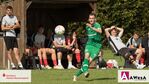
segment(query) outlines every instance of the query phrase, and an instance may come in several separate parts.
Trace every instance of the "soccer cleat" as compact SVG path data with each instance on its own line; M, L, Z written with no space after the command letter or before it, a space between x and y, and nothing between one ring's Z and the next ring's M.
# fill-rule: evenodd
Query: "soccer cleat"
M139 63L136 67L137 69L141 69L145 68L146 65L139 65Z
M57 65L57 66L52 67L55 69L63 69L63 67Z
M20 70L25 69L21 66L18 66L19 71Z
M46 67L45 65L45 69L52 69L52 67L51 67L47 65Z
M45 68L44 65L41 65L41 68L44 69Z
M77 81L77 76L73 76L73 81Z
M59 65L58 64L57 69L63 69L65 68L61 65Z
M71 65L72 66L68 66L68 69L77 69L75 66Z
M84 75L87 79L88 78L90 74L88 73L90 72L85 72Z
M17 69L14 65L11 69L13 70Z

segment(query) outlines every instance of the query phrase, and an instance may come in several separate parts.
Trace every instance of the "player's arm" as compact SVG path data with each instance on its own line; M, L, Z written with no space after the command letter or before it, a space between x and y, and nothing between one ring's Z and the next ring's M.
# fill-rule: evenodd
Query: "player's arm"
M4 31L7 30L11 30L13 28L11 26L1 25L1 29Z
M13 29L20 28L20 25L18 20L17 19L15 23L12 27Z
M118 31L119 30L120 31L118 35L120 37L122 37L124 30L123 28L116 27Z
M110 34L110 32L108 32L112 29L110 28L106 28L105 31L106 37L109 38Z
M57 42L55 41L53 41L54 46L57 47L64 47L61 45L57 44Z
M92 25L88 23L86 25L88 26L93 30L99 33L103 33L102 32L101 28L96 28L92 27Z
M73 34L72 39L73 37L73 40L70 45L71 46L73 46L75 44L76 40L76 34Z
M10 30L12 28L8 25L5 24L7 23L4 17L2 20L1 28L3 31L6 30Z

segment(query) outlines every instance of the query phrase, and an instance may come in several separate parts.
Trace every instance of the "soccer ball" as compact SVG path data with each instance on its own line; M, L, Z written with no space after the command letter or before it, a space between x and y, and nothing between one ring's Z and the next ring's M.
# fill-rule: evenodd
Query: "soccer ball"
M59 25L55 27L55 33L58 35L63 35L65 31L65 28L61 25Z
M113 59L109 59L107 62L107 68L118 68L118 62L117 61Z

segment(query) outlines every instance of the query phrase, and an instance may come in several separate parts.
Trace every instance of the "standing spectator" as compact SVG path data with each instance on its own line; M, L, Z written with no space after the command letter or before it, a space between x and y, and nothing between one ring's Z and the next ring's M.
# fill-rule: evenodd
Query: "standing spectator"
M12 57L12 52L13 50L16 59L18 63L18 67L19 69L23 69L22 63L21 63L19 55L18 45L16 36L15 29L20 28L20 25L18 20L16 16L13 15L13 8L10 6L9 5L6 9L6 15L2 18L2 22L1 27L2 29L5 33L4 38L7 49L7 52L8 58L11 64L12 68L12 69L16 69L16 67L13 62Z

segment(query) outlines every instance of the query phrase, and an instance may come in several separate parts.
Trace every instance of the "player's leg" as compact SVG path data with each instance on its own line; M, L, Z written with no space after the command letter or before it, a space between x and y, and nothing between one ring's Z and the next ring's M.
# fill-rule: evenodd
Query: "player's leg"
M79 49L75 49L75 54L77 62L77 66L78 68L81 67L81 59L80 50Z
M19 69L23 69L23 66L20 60L19 52L18 47L17 39L16 38L12 38L13 45L12 43L13 47L13 49L16 60L17 60L18 66Z
M42 49L39 49L37 50L40 63L42 69L43 67L44 69L44 66L42 58Z
M72 52L73 54L72 50L67 49L67 53L68 65L68 69L78 69L76 67L72 65L72 56L73 56Z
M141 51L143 50L137 49L136 52L134 52L136 55L136 61L138 64L141 57L143 52Z
M141 52L137 52L140 50L133 50L133 51L128 48L124 48L120 49L118 53L124 57L124 59L127 59L131 61L131 63L135 65L137 67L135 68L141 69L145 67L146 66L142 66L138 64L139 63L135 61L133 55L138 53L138 56L142 55Z
M81 69L80 68L74 76L73 81L76 81L77 80L77 76L78 78L82 73L86 73L84 72L88 73L89 62L90 50L91 49L93 48L90 48L90 45L86 45L85 50L85 55L84 60L82 64Z
M142 50L140 49L135 50L137 51L132 52L133 55L135 53L137 55L136 58L136 62L139 63L139 61L141 58L143 54ZM141 69L145 67L145 65L141 64L139 67L139 69Z
M7 52L8 59L10 62L12 69L16 69L16 67L13 62L11 54L12 54L12 49L9 49Z
M47 53L50 53L51 54L51 58L53 62L53 66L54 64L53 68L56 69L60 69L58 65L57 67L57 62L55 49L49 48L46 49Z
M83 73L88 73L89 61L89 53L85 53L85 57L82 65L80 70L78 70L76 74L74 76L73 81L76 81L77 77L78 77Z
M12 69L16 69L15 65L14 64L12 59L12 55L10 54L12 54L12 50L13 48L11 39L13 38L10 37L4 37L5 44L7 49L7 53L8 59L10 62Z
M48 64L46 52L46 48L42 48L40 49L42 53L41 57L42 56L45 68L47 69L51 69L51 68Z
M62 55L62 48L57 48L57 52L58 60L58 65L60 69L64 69L61 63Z
M18 64L18 68L21 69L23 69L23 66L20 60L18 48L13 48L14 54Z

